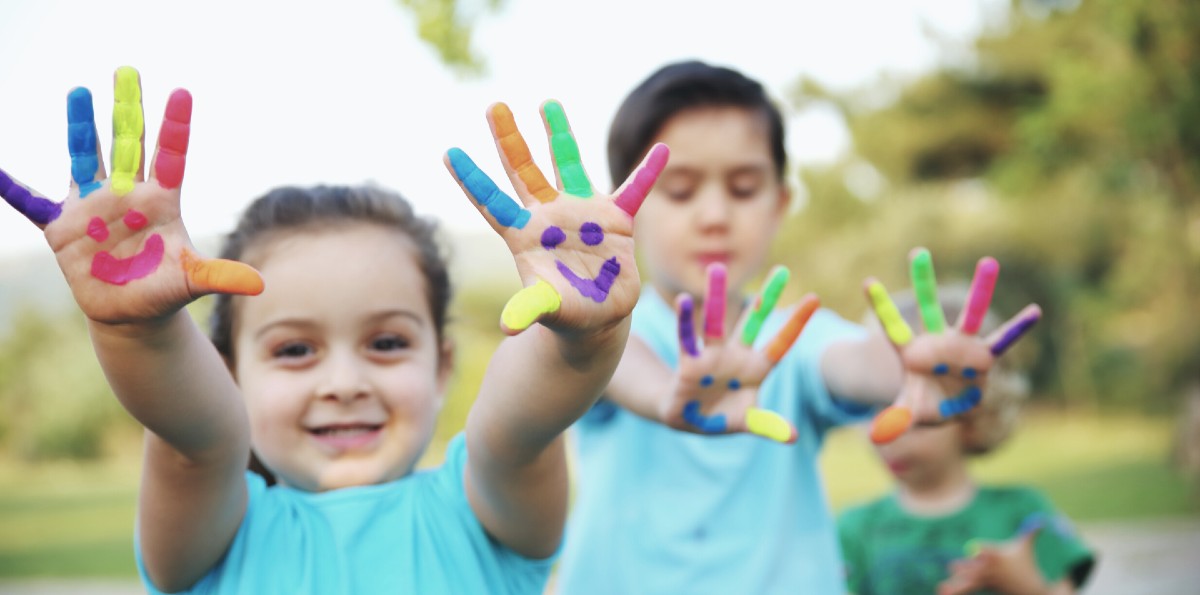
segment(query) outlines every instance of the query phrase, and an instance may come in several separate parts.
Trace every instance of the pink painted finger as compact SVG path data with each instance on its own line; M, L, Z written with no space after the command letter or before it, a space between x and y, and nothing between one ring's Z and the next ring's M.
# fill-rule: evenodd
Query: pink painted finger
M963 310L958 325L961 331L966 334L974 334L978 332L990 306L999 271L999 264L993 257L984 257L978 262L967 300L967 307Z
M1039 306L1031 303L988 337L988 341L992 355L999 357L1036 324L1041 318L1041 310Z
M664 143L656 143L650 150L639 166L617 192L616 205L634 217L663 170L669 158L669 149Z
M192 97L186 89L175 89L168 100L159 135L157 153L154 163L152 175L163 188L172 189L179 188L183 180L190 135L190 124L192 108Z
M726 310L726 297L727 275L725 265L720 263L713 263L708 266L707 273L708 285L705 297L705 339L722 339L724 335L724 321Z
M678 332L680 345L684 353L692 357L699 357L699 351L697 345L694 320L694 305L693 298L687 294L682 294L677 297L676 302L678 317Z

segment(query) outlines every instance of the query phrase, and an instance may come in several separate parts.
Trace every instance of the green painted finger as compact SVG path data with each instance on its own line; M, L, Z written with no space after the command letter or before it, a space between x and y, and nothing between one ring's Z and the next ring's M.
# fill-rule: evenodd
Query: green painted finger
M788 268L783 266L778 266L773 269L760 295L756 298L742 331L742 342L746 345L753 345L765 321L776 305L790 277L790 272Z
M536 322L543 315L557 311L561 304L561 295L548 283L540 279L535 284L519 291L510 298L503 310L501 316L501 322L505 332L521 332Z
M914 253L911 259L910 272L921 318L927 332L933 334L940 334L945 330L946 322L937 294L937 284L931 254L927 249L919 248Z
M746 424L749 432L781 443L789 444L795 442L797 433L793 426L777 413L764 409L752 408L746 411Z
M904 346L911 340L913 335L911 329L901 315L884 286L879 281L871 280L867 286L868 297L889 339L897 346Z
M544 116L550 131L550 142L556 168L566 193L585 198L592 196L592 186L582 165L579 148L573 135L561 104L556 101L548 101L543 108Z
M132 190L137 174L141 168L142 154L142 139L144 131L144 119L141 101L141 90L137 71L131 67L125 66L117 69L114 86L112 170L111 190L118 196L126 194Z

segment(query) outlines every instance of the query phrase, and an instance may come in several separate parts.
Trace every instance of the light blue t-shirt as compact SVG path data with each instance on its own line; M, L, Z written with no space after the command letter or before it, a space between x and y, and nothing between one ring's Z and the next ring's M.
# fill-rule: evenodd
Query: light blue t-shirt
M481 593L542 593L554 558L537 561L521 556L488 536L468 504L462 480L467 453L462 434L452 439L443 467L416 473L390 483L314 493L279 486L267 487L261 477L248 472L249 507L231 546L222 559L186 593L319 595L394 593L446 594ZM157 594L146 575L139 548L135 545L138 567L149 593Z
M824 309L814 314L798 341L763 383L758 406L778 412L797 426L798 442L788 446L750 435L702 436L673 430L602 401L574 426L578 455L578 492L567 533L557 590L566 595L783 593L840 594L845 592L836 528L823 493L816 458L826 429L863 419L869 410L832 399L818 370L821 354L832 341L861 336L864 331ZM633 332L673 369L678 365L677 316L653 289L645 289L633 314ZM769 341L790 315L791 309L779 309L768 319L758 338L759 347Z

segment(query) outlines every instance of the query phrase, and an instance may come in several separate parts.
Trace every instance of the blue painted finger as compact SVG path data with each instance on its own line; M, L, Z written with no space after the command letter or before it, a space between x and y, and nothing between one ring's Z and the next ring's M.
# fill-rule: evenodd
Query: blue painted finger
M499 189L496 185L461 149L452 148L447 153L450 164L455 174L473 200L486 210L500 225L520 229L530 221L531 213L522 207L508 195Z
M85 197L101 185L95 179L99 169L98 144L93 108L92 97L88 89L80 87L71 91L68 97L67 111L68 121L68 146L71 159L72 178L79 187L80 197Z

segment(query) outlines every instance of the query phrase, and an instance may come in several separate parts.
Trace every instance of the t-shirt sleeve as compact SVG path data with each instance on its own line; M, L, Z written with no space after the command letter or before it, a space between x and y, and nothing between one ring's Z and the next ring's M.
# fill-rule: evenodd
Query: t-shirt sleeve
M1025 526L1040 525L1042 529L1035 540L1035 553L1041 573L1051 583L1067 578L1077 588L1082 587L1089 577L1095 564L1095 555L1082 540L1070 521L1060 512L1040 493L1034 490L1026 490L1025 498L1033 511L1027 514L1021 525Z
M247 520L252 513L255 507L262 499L267 487L265 480L259 475L250 471L245 471L245 475L248 495L246 512L235 536L224 556L215 563L204 576L188 589L172 593L202 593L207 592L216 575L220 572L225 563L225 558L229 556L229 551L237 548L244 547L248 525ZM135 560L138 572L148 594L155 595L166 595L152 584L146 570L140 544L139 533L135 528L134 537Z
M841 548L844 566L843 570L847 592L861 595L863 581L862 577L865 567L861 545L864 534L863 515L859 511L849 510L839 516L837 523L839 543Z

